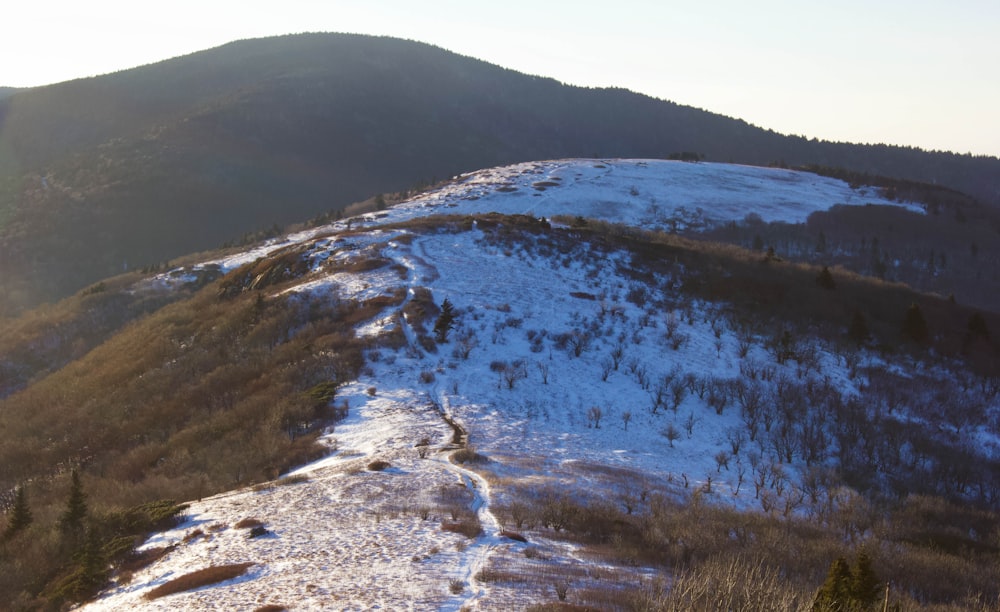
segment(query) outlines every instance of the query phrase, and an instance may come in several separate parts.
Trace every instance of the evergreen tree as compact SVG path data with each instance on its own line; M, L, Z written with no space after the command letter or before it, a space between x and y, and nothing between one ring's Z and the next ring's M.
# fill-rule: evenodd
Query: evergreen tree
M26 491L24 485L16 487L14 503L10 512L8 524L2 538L7 539L26 528L32 522L33 518L28 504Z
M860 345L869 338L870 334L866 319L861 311L857 309L854 312L848 331L848 337Z
M991 339L987 324L984 317L979 312L975 312L970 317L967 326L968 337L971 339L980 338L987 340Z
M817 284L824 289L833 290L836 288L836 284L832 274L829 270L827 266L824 266L822 270L819 274L816 280Z
M873 569L870 557L864 553L860 553L853 568L843 557L837 558L831 565L824 583L817 592L812 605L813 612L847 612L872 610L879 597L881 586L880 580Z
M879 598L881 590L881 583L873 568L871 558L863 551L858 557L854 566L851 570L851 594L852 598L860 609L870 608Z
M66 508L60 519L59 524L60 530L67 534L73 535L81 533L84 521L87 515L86 495L83 490L78 471L74 469L71 475L71 483L70 492Z
M453 306L450 301L446 298L441 306L441 312L435 323L433 330L438 342L445 342L449 331L454 327L454 322L456 317Z
M825 253L827 248L827 243L825 235L823 232L820 232L818 238L815 249L817 253Z
M911 303L905 314L902 329L902 334L904 338L920 344L926 343L929 339L929 333L926 321L920 307L915 303Z
M813 612L822 612L847 610L851 599L851 583L852 579L850 566L844 557L839 557L832 563L824 582L815 596L812 608Z
M90 599L106 584L109 572L109 561L102 548L102 542L96 530L89 527L83 535L80 547L73 555L73 569L61 579L52 591L53 596L58 600L78 601Z

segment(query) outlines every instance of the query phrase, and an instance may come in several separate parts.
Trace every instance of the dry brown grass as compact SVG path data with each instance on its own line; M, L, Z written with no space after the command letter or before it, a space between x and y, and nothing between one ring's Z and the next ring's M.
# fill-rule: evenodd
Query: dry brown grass
M389 461L379 459L368 463L367 468L370 471L382 471L392 466Z
M162 584L148 592L144 597L147 600L153 600L174 594L230 580L245 574L247 570L256 564L248 562L243 563L209 567L186 574Z
M165 556L177 548L176 544L168 546L157 547L135 552L119 566L119 571L133 573L151 565Z
M468 538L473 539L479 536L482 532L482 526L477 517L473 516L468 516L455 520L442 522L441 526L441 530L460 534Z

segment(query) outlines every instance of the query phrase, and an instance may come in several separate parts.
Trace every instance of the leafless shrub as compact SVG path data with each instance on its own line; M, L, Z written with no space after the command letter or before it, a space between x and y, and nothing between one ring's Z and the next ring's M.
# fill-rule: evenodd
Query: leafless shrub
M128 572L133 573L138 571L151 565L177 548L176 544L167 546L151 548L133 552L119 567L119 572Z
M279 486L287 486L304 483L309 481L309 476L304 474L299 474L282 477L275 483Z
M687 433L689 439L693 436L693 432L694 426L701 420L695 416L693 410L685 419L682 425Z
M672 449L674 445L673 442L680 438L680 432L673 423L669 423L664 429L661 433L664 437L668 439L669 444Z
M237 522L234 526L234 528L239 529L249 529L260 526L264 526L263 522L255 518L244 518Z
M460 534L470 539L474 539L482 533L482 526L478 519L475 515L470 515L457 520L442 522L441 529L447 531Z
M429 453L430 447L430 442L431 442L429 437L421 438L415 446L417 448L418 456L422 459L427 457Z
M469 445L452 453L450 459L456 463L484 463L489 461L488 457L477 452L474 446Z
M548 380L550 371L550 367L549 364L542 361L539 361L535 363L540 375L541 375L543 385L544 384L548 384Z
M511 531L505 529L500 531L500 536L516 541L524 543L527 543L527 538L523 535L517 532Z
M382 471L390 467L391 467L391 463L385 460L378 459L371 462L367 465L367 469L371 471Z
M553 586L559 600L560 601L565 601L568 594L569 584L565 582L559 582L553 585Z
M528 378L527 363L520 359L509 362L501 361L495 361L491 363L491 370L498 371L503 384L505 384L507 389L513 389L518 381Z
M613 368L616 372L618 370L624 358L625 353L624 350L624 344L618 341L612 349L610 353Z
M680 320L675 311L670 311L667 315L664 323L665 325L665 338L669 341L673 339L677 334L680 324Z
M478 341L472 331L468 331L457 338L453 352L454 356L467 361L473 349L478 345Z
M601 380L606 382L614 368L614 361L610 358L605 358L600 361L601 375Z
M675 378L670 384L669 391L670 393L671 409L676 413L679 407L685 398L687 391L687 387L683 380L679 378Z
M573 331L560 334L555 337L557 347L567 349L574 357L578 357L589 348L594 337L590 331L573 330Z
M525 548L523 553L526 558L530 559L547 560L549 557L545 554L539 548L535 546Z
M721 468L725 467L725 469L729 470L729 462L730 458L729 454L725 451L721 449L714 457L717 464L717 472L721 472Z
M189 543L205 535L201 529L195 529L185 534L185 535L182 541L185 543Z
M812 592L790 584L779 570L765 565L762 560L753 558L721 556L716 557L697 567L681 572L668 589L660 582L650 583L638 593L632 593L629 597L631 609L654 610L772 610L778 612L791 612L806 609L811 605Z
M603 413L600 407L596 406L593 406L587 410L587 416L588 428L592 426L596 429L600 429L600 423Z

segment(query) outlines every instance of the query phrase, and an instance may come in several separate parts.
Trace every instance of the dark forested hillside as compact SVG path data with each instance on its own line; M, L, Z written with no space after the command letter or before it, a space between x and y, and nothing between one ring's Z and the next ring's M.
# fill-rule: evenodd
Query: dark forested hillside
M368 197L482 167L532 159L584 156L665 157L680 151L697 151L710 160L755 163L815 164L947 185L994 205L1000 197L1000 159L927 152L910 148L827 143L780 135L737 120L618 89L585 89L514 72L421 43L385 38L335 34L310 34L246 41L118 73L0 95L0 275L4 280L0 315L65 295L106 276L219 244L265 226L299 221Z

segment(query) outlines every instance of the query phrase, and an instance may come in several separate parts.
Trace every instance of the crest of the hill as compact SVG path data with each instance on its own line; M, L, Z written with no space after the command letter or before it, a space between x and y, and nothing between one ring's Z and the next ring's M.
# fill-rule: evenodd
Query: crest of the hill
M185 253L211 248L272 225L284 226L386 192L395 192L465 171L524 160L593 155L665 158L680 153L720 161L824 165L860 172L940 183L993 202L1000 179L1000 160L891 147L827 143L780 135L730 118L617 89L585 89L508 70L424 44L394 39L340 34L305 34L241 42L118 73L19 91L0 99L4 156L0 156L0 264L6 290L0 298L0 315L61 298L108 275L160 263Z

